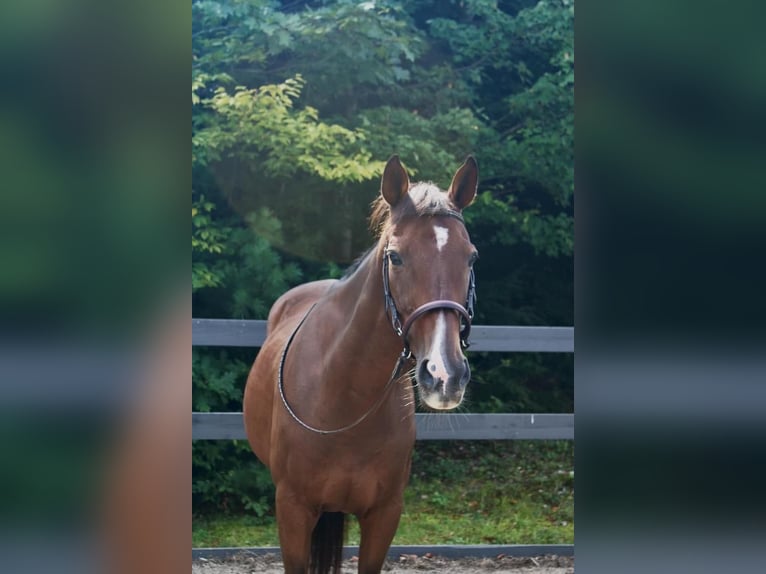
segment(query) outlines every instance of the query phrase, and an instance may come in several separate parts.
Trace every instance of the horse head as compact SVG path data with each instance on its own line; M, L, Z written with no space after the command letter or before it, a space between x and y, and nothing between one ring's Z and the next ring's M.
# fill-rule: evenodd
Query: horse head
M403 338L405 350L411 352L416 361L415 375L421 403L433 410L452 410L462 402L466 386L470 378L470 369L464 353L473 313L474 286L473 265L479 256L463 221L462 212L475 198L478 180L478 166L470 155L455 174L447 192L428 182L411 184L407 172L395 155L386 165L381 182L381 197L376 210L386 212L380 223L380 246L386 307L395 330Z

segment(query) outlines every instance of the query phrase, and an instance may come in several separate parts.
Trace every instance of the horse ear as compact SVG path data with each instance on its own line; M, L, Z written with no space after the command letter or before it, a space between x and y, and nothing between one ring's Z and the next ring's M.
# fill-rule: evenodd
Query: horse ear
M393 155L388 161L385 166L381 181L381 193L389 205L393 207L403 197L408 193L409 187L409 178L406 171L400 162L398 155Z
M448 190L448 195L457 208L462 211L466 207L472 203L475 198L478 184L478 166L474 157L469 155L463 164L456 172Z

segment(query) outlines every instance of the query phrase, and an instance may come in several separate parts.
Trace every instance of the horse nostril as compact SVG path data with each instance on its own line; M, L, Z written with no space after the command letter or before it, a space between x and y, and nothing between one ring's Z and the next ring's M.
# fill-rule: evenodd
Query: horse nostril
M424 388L433 390L439 392L443 390L445 383L440 377L436 377L433 373L437 370L437 365L425 358L419 365L417 377L418 381Z
M420 364L418 371L418 377L419 382L426 384L432 384L432 377L429 371L429 361L425 358ZM431 365L431 369L432 371L435 365Z
M463 372L459 380L460 382L460 386L463 387L467 385L469 381L471 376L471 372L469 364L467 359L463 359Z

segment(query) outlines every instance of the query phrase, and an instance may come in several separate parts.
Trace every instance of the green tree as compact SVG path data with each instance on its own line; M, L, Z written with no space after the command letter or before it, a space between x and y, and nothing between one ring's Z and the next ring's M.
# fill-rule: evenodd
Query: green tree
M543 325L573 324L573 161L574 9L572 0L389 0L359 1L193 0L192 5L192 275L195 317L265 318L272 302L288 288L302 281L336 275L373 241L365 226L370 201L376 196L383 162L393 153L399 153L414 178L432 180L443 187L466 154L473 153L480 163L480 196L466 214L472 238L479 250L477 323ZM573 403L571 356L536 354L474 354L470 409L506 412L570 411ZM243 446L195 444L195 501L230 508L245 506L262 511L266 483ZM194 408L200 410L238 410L244 381L255 351L194 349Z

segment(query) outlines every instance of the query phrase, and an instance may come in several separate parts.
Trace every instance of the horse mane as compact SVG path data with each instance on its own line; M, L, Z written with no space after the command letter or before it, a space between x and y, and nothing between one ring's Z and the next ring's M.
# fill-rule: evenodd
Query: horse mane
M345 280L355 273L366 259L374 250L374 246L367 249L363 254L356 258L354 262L346 269L343 275L340 279L341 281Z
M393 210L381 194L372 202L369 223L370 229L375 237L380 237L394 224L406 218L428 215L446 215L462 219L460 213L447 194L431 182L420 182L410 186L409 193L398 202Z

